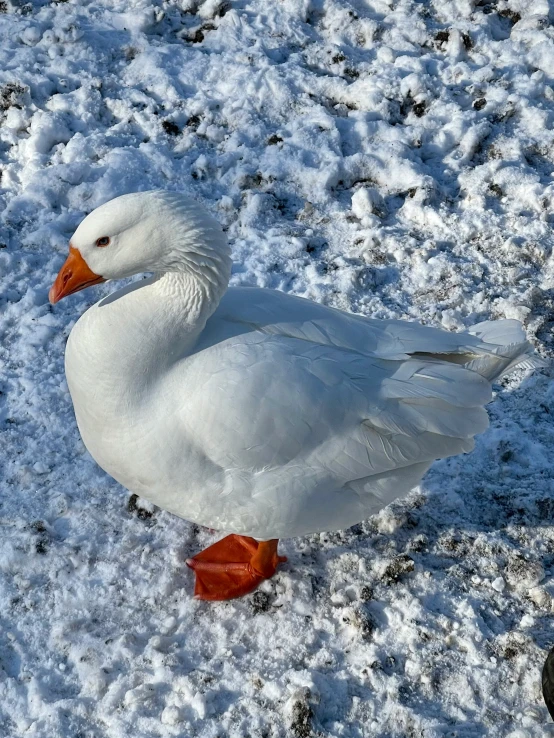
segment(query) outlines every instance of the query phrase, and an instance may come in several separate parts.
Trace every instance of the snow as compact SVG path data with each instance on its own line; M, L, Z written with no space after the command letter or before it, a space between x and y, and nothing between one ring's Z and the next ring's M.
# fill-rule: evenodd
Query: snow
M79 439L63 373L64 341L79 314L113 286L103 284L49 307L46 294L67 252L67 241L83 216L105 200L136 189L180 189L206 204L227 228L235 259L233 282L276 288L374 317L414 319L453 330L490 318L518 317L545 358L553 355L554 14L547 0L428 0L154 0L71 0L64 2L2 0L0 4L0 449L0 735L10 738L284 736L534 738L550 730L540 691L540 668L553 641L554 501L554 388L551 369L516 373L496 387L490 430L479 438L474 453L437 463L410 497L346 532L282 541L289 562L253 596L227 603L207 604L192 600L192 575L183 561L217 536L134 499L94 465Z

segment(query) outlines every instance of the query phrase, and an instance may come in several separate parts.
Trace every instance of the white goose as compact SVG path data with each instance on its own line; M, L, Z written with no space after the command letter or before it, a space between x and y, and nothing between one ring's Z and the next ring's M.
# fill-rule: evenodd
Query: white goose
M226 599L247 593L276 571L277 539L345 528L363 520L415 486L436 459L472 450L474 435L484 431L489 421L483 406L491 399L491 382L519 363L537 364L518 321L485 322L459 334L407 322L371 320L276 291L253 288L228 288L231 260L226 238L217 222L194 201L177 193L153 191L120 196L87 215L72 237L69 256L49 293L51 303L90 285L150 271L154 276L126 287L99 301L79 319L69 336L66 353L66 375L82 440L98 464L125 487L167 510L191 521L233 533L188 561L196 575L195 596L205 599Z

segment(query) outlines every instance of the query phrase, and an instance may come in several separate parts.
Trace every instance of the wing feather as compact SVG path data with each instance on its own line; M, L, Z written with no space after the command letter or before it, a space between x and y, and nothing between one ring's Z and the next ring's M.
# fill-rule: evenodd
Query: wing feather
M403 321L378 321L337 311L316 303L269 290L241 288L229 290L199 339L192 365L203 380L202 407L190 409L193 415L204 414L206 422L195 430L195 439L210 459L232 477L232 492L263 507L272 523L271 530L296 535L310 530L333 529L355 522L384 504L414 485L434 460L473 450L473 437L487 428L489 419L483 406L491 400L491 380L517 363L528 361L529 346L517 321L481 324L468 332L454 333Z

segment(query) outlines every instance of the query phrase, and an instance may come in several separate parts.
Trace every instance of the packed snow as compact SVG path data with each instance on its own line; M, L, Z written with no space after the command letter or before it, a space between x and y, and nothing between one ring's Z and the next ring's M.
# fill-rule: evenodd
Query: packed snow
M536 738L552 726L540 693L540 669L554 638L554 391L551 368L515 373L495 387L490 430L478 438L474 453L437 463L409 497L345 532L282 541L288 562L252 596L221 604L193 600L193 576L183 561L219 537L133 497L96 466L79 439L62 367L65 340L79 314L114 286L94 287L51 307L46 294L67 252L68 239L83 216L108 199L138 189L180 189L204 203L226 228L235 256L233 283L278 289L376 318L407 318L455 331L488 318L519 318L543 358L554 356L553 208L554 204L554 8L545 0L164 0L0 0L0 736L8 738L330 737L365 738Z

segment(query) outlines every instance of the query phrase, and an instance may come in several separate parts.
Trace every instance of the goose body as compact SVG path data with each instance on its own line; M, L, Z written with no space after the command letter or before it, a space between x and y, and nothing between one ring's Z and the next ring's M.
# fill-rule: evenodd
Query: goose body
M520 324L511 320L483 323L466 332L452 333L410 322L371 320L272 290L227 287L231 267L226 239L217 225L195 202L174 193L152 192L124 196L102 206L84 220L71 241L81 269L88 268L88 283L146 271L155 276L119 290L87 310L72 329L66 349L66 375L82 439L97 463L125 487L165 509L196 523L262 541L344 528L365 519L417 484L434 460L472 450L474 436L487 428L488 420L484 405L491 399L491 382L518 363L534 361ZM63 268L50 296L53 302L74 290L75 266L65 287L61 283ZM96 245L102 237L109 238L109 246Z

